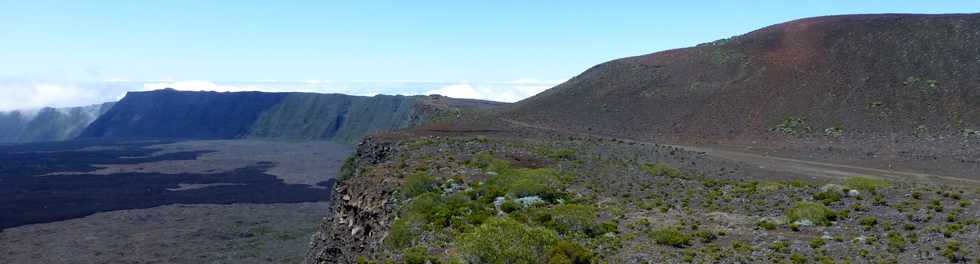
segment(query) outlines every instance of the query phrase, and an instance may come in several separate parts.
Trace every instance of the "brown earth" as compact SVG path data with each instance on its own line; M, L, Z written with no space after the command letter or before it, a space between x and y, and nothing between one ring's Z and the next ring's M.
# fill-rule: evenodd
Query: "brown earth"
M800 135L820 135L827 128L840 128L844 137L872 137L883 134L913 135L951 135L980 127L980 73L980 14L944 15L913 15L883 14L818 17L798 20L771 26L742 35L697 46L620 59L595 66L569 81L515 105L505 116L517 120L560 128L648 140L652 139L691 142L750 142L754 140L775 141L783 138L768 131L792 117L805 119Z

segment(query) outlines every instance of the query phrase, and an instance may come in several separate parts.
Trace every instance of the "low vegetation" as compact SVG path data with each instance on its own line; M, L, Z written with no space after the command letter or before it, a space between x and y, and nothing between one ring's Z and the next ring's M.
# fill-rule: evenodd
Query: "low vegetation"
M477 139L484 148L470 149L467 139L440 139L413 150L397 166L362 168L366 171L404 175L397 190L399 207L390 224L379 255L364 262L427 263L632 263L653 259L671 262L711 263L724 262L802 263L893 262L897 259L916 259L921 250L951 260L961 261L979 257L964 249L977 249L980 244L945 241L964 241L980 230L976 222L965 216L975 212L977 193L908 184L867 177L853 177L830 183L816 183L799 180L747 180L687 169L690 163L660 158L652 162L595 156L586 149L500 142L485 138ZM673 149L656 150L668 157Z

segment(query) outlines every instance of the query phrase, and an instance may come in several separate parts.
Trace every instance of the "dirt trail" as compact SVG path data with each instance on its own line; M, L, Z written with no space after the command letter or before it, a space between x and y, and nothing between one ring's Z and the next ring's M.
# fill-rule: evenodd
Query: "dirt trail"
M680 148L690 151L701 152L714 157L746 163L767 170L792 173L816 177L829 178L841 178L857 176L867 176L884 178L896 180L909 180L921 182L940 182L954 184L961 184L980 185L980 180L958 177L931 174L927 173L890 170L832 163L797 159L767 155L745 152L735 150L698 146L692 146L665 144L622 138L589 134L563 130L532 124L514 120L501 118L501 120L517 126L564 133L596 138L615 140L631 143L656 144Z

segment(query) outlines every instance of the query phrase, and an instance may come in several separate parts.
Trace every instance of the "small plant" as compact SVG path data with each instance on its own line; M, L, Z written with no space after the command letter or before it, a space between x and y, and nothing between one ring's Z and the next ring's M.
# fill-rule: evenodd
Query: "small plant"
M834 126L836 127L831 127L824 129L824 134L825 136L834 137L839 137L843 136L844 132L843 128L838 127Z
M351 178L355 176L356 172L356 159L353 155L346 158L342 166L338 175L338 181L343 181Z
M409 264L418 264L435 263L439 263L439 257L431 255L425 247L415 247L413 248L409 248L404 251L404 263Z
M809 202L799 202L794 208L790 209L787 215L789 221L795 223L802 220L809 221L814 224L827 226L837 219L837 214L832 210L821 204Z
M927 135L928 135L929 129L924 125L920 125L912 129L912 136L919 138L924 137Z
M843 184L853 189L868 191L872 191L883 188L888 187L889 183L886 181L881 179L869 177L863 177L857 176L847 178Z
M871 229L876 225L878 224L878 221L876 217L872 216L868 216L863 218L859 221L859 224L865 228L866 230L870 230Z
M947 242L946 247L942 250L942 255L947 258L950 262L954 263L958 262L963 258L961 255L960 242L955 240L951 240Z
M691 236L683 233L675 229L658 229L650 232L650 236L657 244L671 246L680 248L685 247L690 245Z
M464 234L458 243L460 252L463 259L470 263L540 263L545 262L548 256L548 249L553 247L559 239L555 232L544 228L528 226L507 217L493 218L476 228L473 232Z
M818 249L824 246L827 242L823 239L818 237L810 241L810 247L814 249Z
M840 190L829 189L828 190L819 192L814 195L814 199L820 201L826 205L830 205L838 202L842 200L843 194Z
M807 123L806 118L802 117L787 117L779 124L771 130L782 133L789 136L799 136L811 133L813 129Z
M897 252L901 252L905 251L905 248L907 243L904 237L900 234L896 232L891 232L887 234L887 244L890 251Z
M565 241L560 241L549 249L547 255L549 264L590 264L594 258L594 254L576 243Z
M769 248L776 252L782 253L784 254L789 253L789 249L790 245L789 242L785 241L777 241L772 244L771 244Z
M416 172L406 177L405 182L402 186L401 192L405 197L409 198L417 196L424 193L429 192L436 190L438 186L438 182L435 177L428 174L429 173L421 172Z
M763 229L768 230L773 230L777 228L777 224L775 222L767 220L762 220L758 222L757 221L757 226Z

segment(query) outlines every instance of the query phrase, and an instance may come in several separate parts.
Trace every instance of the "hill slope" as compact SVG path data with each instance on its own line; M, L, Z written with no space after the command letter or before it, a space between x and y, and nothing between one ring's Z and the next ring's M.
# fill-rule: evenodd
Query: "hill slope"
M239 92L233 93L205 92L189 92L166 89L147 92L130 92L111 110L97 120L82 133L80 137L93 138L174 138L197 139L270 138L334 140L349 143L355 142L365 135L377 131L399 129L431 121L448 120L465 111L493 108L502 103L473 100L455 99L437 96L385 96L364 97L335 94Z
M19 143L49 141L59 141L73 138L79 135L87 126L112 107L113 103L104 103L90 106L63 108L42 108L36 112L20 111L0 112L0 143Z
M696 138L731 139L753 138L767 135L771 129L785 123L788 133L821 133L827 129L849 135L890 133L955 132L980 126L980 56L980 14L958 15L900 15L886 14L819 17L793 21L768 27L739 36L693 47L616 60L595 66L576 77L543 93L518 103L505 117L560 128L642 138L662 137L687 139Z

